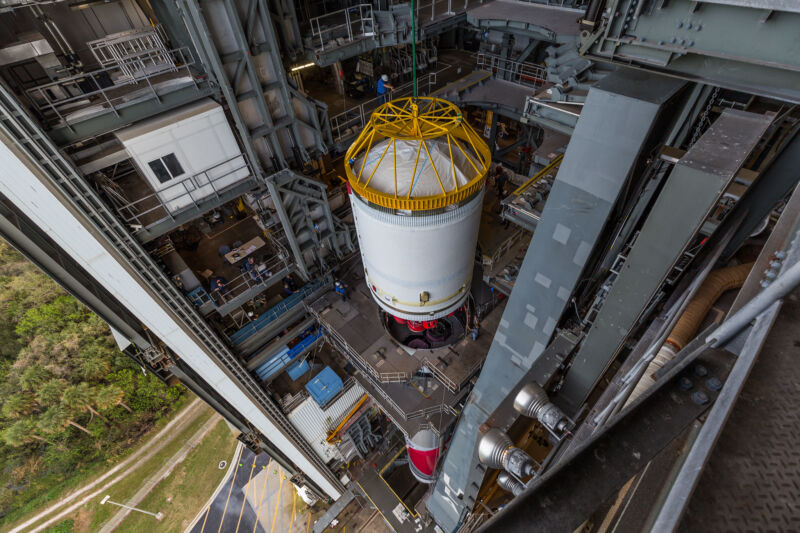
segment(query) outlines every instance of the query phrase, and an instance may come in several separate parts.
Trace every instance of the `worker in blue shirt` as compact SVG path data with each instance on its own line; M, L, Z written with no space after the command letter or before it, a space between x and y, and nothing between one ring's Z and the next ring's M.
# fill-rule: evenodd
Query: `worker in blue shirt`
M288 296L297 292L297 285L290 273L284 277L282 281L283 285L284 293Z
M377 92L379 105L386 103L388 98L387 90L394 90L393 86L388 84L389 79L388 75L384 74L378 80L376 92Z
M335 283L335 292L341 295L342 301L345 301L349 299L347 285L342 282L337 280Z
M255 261L255 258L251 256L247 258L241 268L245 272L249 273L253 280L257 280L259 277L259 273L258 268Z

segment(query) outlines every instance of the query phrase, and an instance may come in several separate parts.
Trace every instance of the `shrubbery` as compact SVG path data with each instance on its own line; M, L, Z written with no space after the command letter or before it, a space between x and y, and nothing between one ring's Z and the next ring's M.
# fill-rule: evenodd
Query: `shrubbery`
M106 324L6 244L0 241L0 481L0 525L46 502L60 486L83 469L115 458L128 448L162 416L173 409L183 393L183 387L166 385L151 374L146 374L118 349Z

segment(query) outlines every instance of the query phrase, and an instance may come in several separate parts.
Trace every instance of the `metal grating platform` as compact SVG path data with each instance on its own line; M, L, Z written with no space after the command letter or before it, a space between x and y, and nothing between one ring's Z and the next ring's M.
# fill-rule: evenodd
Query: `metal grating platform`
M722 531L729 532L772 531L779 532L800 531L800 363L800 331L797 318L800 314L800 292L796 292L785 300L783 308L750 375L704 471L678 531Z
M544 5L526 2L515 2L499 0L487 3L468 10L468 17L476 21L493 20L512 21L516 23L525 23L535 25L560 36L573 36L578 34L579 27L575 20L582 14L579 10Z

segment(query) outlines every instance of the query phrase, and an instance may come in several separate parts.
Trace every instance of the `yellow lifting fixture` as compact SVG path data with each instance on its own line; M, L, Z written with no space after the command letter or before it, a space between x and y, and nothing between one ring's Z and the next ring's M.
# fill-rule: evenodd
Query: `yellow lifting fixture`
M374 110L368 123L346 154L345 167L349 184L354 192L371 203L390 209L413 211L423 211L443 208L469 199L484 185L491 161L490 151L485 142L463 118L460 109L448 101L431 97L393 99ZM382 176L382 186L376 186L376 174ZM421 180L432 180L430 184L418 186ZM414 195L415 190L422 190L424 195ZM431 191L435 187L434 194L425 193Z

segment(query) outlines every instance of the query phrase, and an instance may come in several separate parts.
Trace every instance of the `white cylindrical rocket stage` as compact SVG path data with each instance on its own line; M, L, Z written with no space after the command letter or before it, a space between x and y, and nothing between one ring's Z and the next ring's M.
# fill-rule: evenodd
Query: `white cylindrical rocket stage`
M394 316L413 321L433 320L448 314L463 304L469 294L483 198L483 189L480 189L466 202L428 213L399 214L369 203L356 194L351 194L351 202L365 273L365 279L373 297L383 309Z
M350 187L350 195L367 285L374 299L382 309L397 319L429 325L450 314L463 305L469 295L484 192L484 183L490 160L488 148L470 126L463 121L459 110L450 103L430 98L394 100L376 110L368 125L348 152L347 171Z

